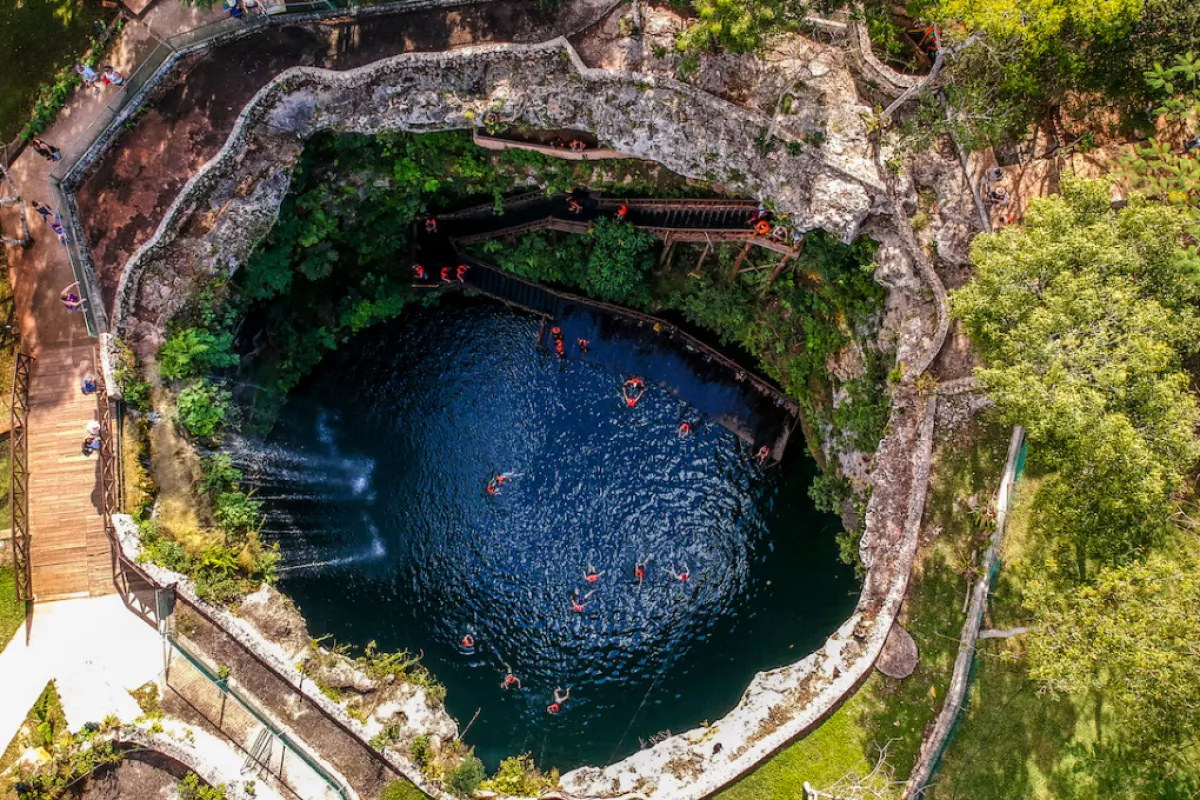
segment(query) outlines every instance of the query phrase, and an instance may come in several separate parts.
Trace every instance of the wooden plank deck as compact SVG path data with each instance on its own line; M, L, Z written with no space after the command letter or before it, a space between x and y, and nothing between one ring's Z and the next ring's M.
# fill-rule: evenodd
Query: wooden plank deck
M111 550L103 529L98 455L83 456L81 450L87 423L97 417L96 397L83 395L80 388L83 375L93 370L91 344L42 350L32 366L28 425L29 481L32 587L37 601L113 593Z

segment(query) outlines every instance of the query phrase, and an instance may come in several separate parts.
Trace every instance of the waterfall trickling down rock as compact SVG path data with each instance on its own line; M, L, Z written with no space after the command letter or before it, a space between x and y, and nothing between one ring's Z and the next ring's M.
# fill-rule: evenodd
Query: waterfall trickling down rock
M377 499L373 484L376 460L365 456L348 457L339 453L330 412L317 409L312 434L302 439L310 443L284 446L259 439L237 437L229 442L226 450L235 466L243 472L245 487L264 503L265 522L261 532L265 542L280 544L282 559L277 571L282 574L318 568L383 560L387 551L373 516ZM320 522L329 518L323 514L314 518L313 508L337 509L340 515L361 521L359 526L340 526L335 530L324 527ZM365 534L362 541L346 541L344 531L357 528Z

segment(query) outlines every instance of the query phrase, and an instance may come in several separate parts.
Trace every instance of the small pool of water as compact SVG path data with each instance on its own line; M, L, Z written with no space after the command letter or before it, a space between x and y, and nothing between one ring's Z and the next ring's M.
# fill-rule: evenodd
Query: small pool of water
M814 510L806 490L816 467L798 445L781 465L762 471L734 435L653 386L632 410L619 397L624 376L580 361L559 361L535 344L540 320L492 304L459 300L407 311L401 320L365 333L332 356L293 394L271 439L246 445L245 467L270 512L266 532L283 550L281 589L296 600L315 636L330 634L336 641L425 652L425 663L448 688L448 708L464 724L481 710L466 739L491 769L503 757L530 751L540 765L566 769L625 757L661 731L680 732L728 713L755 672L793 662L810 652L851 612L859 587L836 555L837 518ZM546 713L556 687L570 687L570 698L557 716ZM520 690L501 687L507 664L521 680ZM496 495L485 491L491 477L512 474ZM642 582L634 576L637 561L647 561ZM584 580L589 566L602 574L594 583ZM690 437L677 435L682 420L692 425ZM582 612L571 609L575 591L582 600ZM468 632L476 645L461 646Z

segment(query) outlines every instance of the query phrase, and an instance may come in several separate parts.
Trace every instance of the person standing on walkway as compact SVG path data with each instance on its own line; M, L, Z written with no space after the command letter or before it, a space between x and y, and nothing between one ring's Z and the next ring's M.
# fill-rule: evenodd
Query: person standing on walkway
M60 298L67 310L72 312L81 310L83 305L83 300L79 294L78 282L75 282L63 290L60 294Z
M104 65L102 72L102 79L106 86L121 86L126 79L110 65Z
M77 63L75 67L75 72L81 76L86 85L91 86L95 84L99 76L92 67L83 63Z
M44 223L48 225L58 217L54 209L37 201L32 201L31 206L42 218Z
M58 148L45 142L38 137L34 136L30 141L30 146L41 156L49 161L57 161L61 159L61 154Z

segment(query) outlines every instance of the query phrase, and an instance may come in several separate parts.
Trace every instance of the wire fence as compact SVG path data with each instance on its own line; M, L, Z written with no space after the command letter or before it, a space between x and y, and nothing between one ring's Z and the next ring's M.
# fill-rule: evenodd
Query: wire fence
M906 800L923 797L939 770L943 759L956 737L970 703L979 665L977 642L982 620L1002 566L1000 551L1006 527L1007 517L1016 500L1018 484L1024 472L1027 452L1023 429L1018 425L1014 430L997 503L996 531L985 555L986 570L984 578L974 591L950 688L944 705L926 742L931 746L922 750L904 793Z
M210 723L244 755L242 774L248 778L270 775L297 800L346 800L349 795L329 773L294 744L289 737L268 720L267 715L215 668L205 663L204 657L185 640L168 632L164 683L171 693Z

